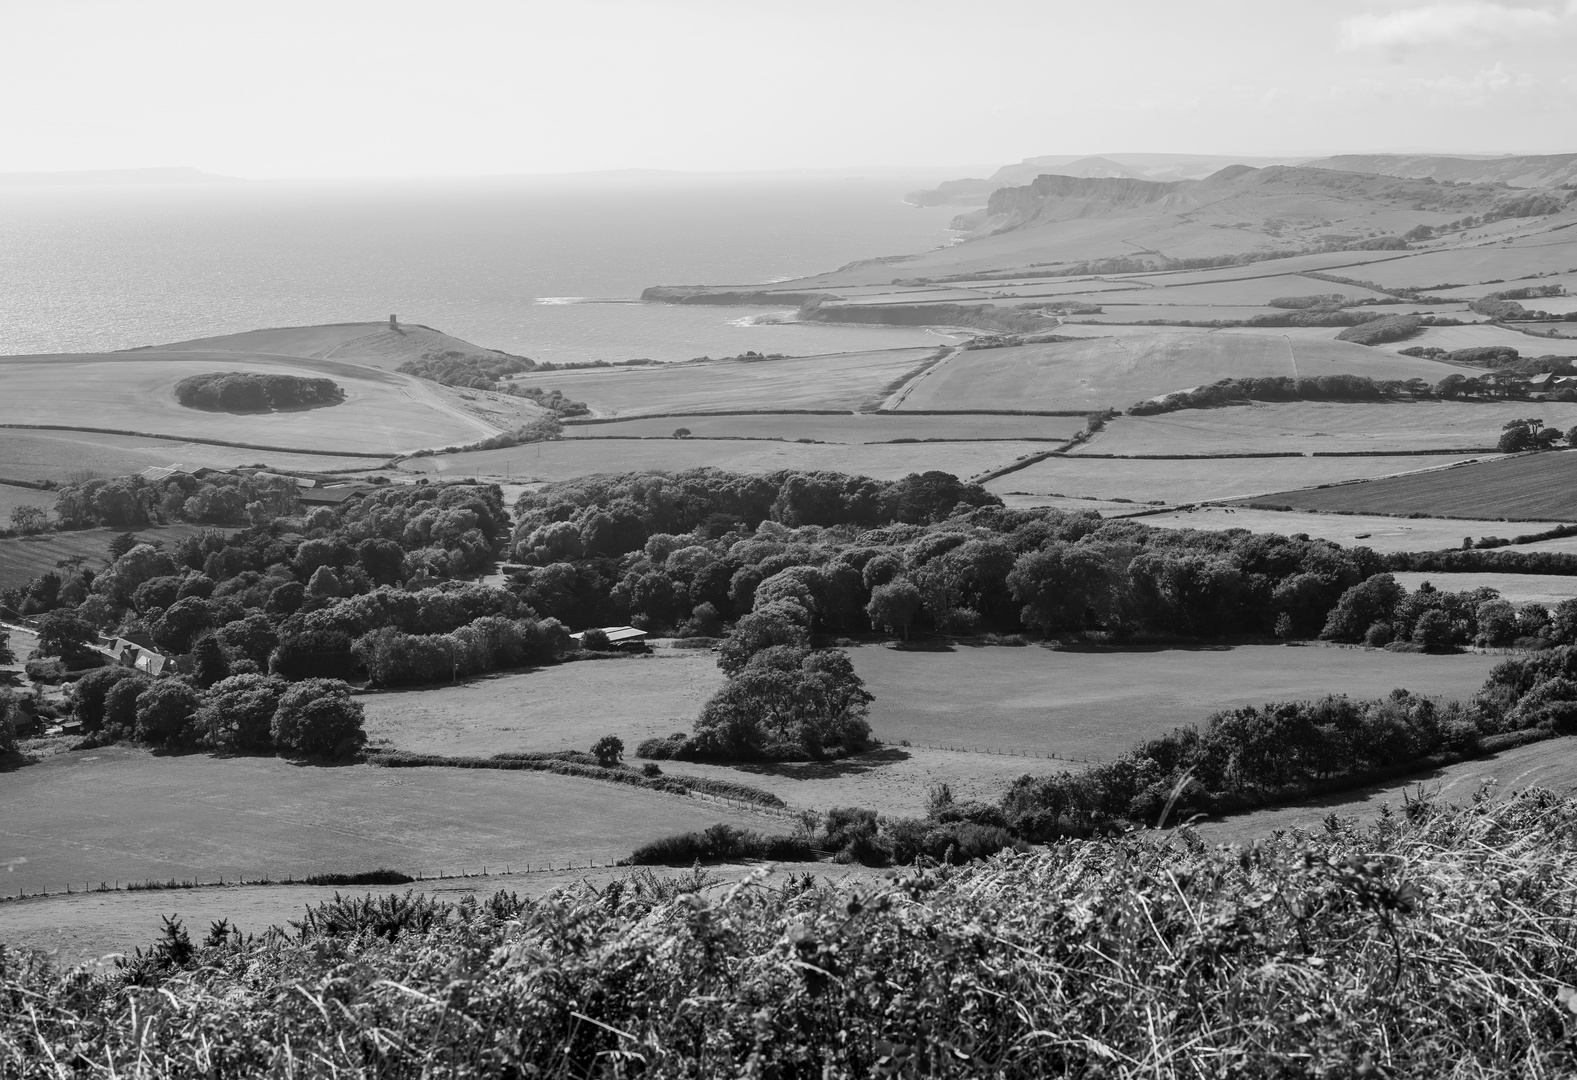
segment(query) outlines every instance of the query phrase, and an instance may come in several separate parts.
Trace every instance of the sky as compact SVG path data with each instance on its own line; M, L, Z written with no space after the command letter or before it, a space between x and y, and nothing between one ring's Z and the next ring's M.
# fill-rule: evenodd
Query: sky
M1577 151L1577 0L1419 3L1402 0L990 0L963 5L953 0L422 0L0 0L0 172L187 166L247 178L511 175L629 169L740 171L999 164L1037 155L1160 152L1285 156L1390 151L1553 153Z

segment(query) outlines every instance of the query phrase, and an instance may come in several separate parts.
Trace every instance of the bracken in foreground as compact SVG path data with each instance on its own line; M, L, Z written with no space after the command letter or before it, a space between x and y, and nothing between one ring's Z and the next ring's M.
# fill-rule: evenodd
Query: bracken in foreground
M726 888L641 874L598 891L586 885L533 903L506 895L450 906L416 897L334 901L292 929L246 942L221 925L195 946L178 930L112 977L60 972L10 951L0 967L0 1052L6 1077L849 1076L1570 1076L1574 1060L1577 800L1537 792L1453 809L1418 801L1364 833L1332 819L1319 835L1283 834L1244 850L1210 849L1188 832L1066 844L963 869L910 870L857 892L809 884L769 889L754 879Z

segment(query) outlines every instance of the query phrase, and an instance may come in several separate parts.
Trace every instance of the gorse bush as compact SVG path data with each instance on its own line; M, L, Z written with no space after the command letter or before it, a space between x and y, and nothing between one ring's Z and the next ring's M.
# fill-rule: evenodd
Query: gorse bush
M702 891L705 876L665 881L643 872L599 889L585 883L535 902L505 893L448 904L419 896L345 897L313 907L294 927L246 940L228 932L172 949L140 978L60 972L37 953L0 953L0 993L18 1006L0 1011L0 1067L16 1075L52 1073L50 1060L123 1075L431 1076L862 1077L885 1075L980 1077L1207 1075L1256 1076L1556 1076L1572 1071L1571 1010L1577 951L1568 929L1577 891L1568 863L1577 837L1577 801L1532 792L1455 810L1418 802L1365 833L1334 820L1318 834L1285 833L1239 850L1212 848L1190 834L1057 844L1046 852L837 889L797 877L784 886Z

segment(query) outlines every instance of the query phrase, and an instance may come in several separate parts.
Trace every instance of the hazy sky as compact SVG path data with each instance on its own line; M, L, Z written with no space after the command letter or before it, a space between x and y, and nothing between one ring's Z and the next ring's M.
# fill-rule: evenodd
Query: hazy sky
M1577 0L1422 3L1393 0L1035 0L963 4L953 0L557 0L375 0L0 0L0 172L182 165L246 177L456 175L620 169L740 170L999 163L1039 154L1135 151L1282 155L1405 149L1548 153L1577 151Z

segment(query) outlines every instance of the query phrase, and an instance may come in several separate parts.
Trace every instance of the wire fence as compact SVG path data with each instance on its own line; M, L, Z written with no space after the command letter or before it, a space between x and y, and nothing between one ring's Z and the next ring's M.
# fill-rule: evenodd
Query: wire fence
M333 876L316 874L272 876L266 874L229 876L221 874L207 881L200 877L158 880L85 882L79 887L73 882L58 887L40 886L35 889L18 888L13 895L0 895L0 904L45 897L113 893L156 892L248 886L302 886L344 889L396 888L413 882L459 880L486 877L490 878L620 868L622 861L609 857L578 857L523 864L482 865L477 869L461 868L457 869L441 868L401 873L411 881L335 881L322 879ZM635 869L627 863L622 868Z
M978 746L929 744L904 740L899 746L952 752L985 754L996 756L1031 758L1062 761L1072 764L1104 764L1109 760L1096 757L1083 757L1018 748L988 747Z

